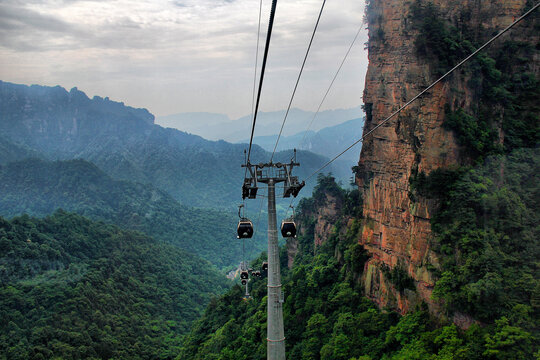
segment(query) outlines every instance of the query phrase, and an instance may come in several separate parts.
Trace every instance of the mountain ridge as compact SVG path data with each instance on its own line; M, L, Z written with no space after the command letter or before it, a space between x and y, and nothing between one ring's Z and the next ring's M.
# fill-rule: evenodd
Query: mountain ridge
M60 87L27 86L0 82L0 130L8 141L19 144L39 153L50 160L63 160L82 158L94 163L115 179L149 183L167 192L182 203L200 207L234 208L240 200L240 192L243 176L240 166L244 161L245 144L231 144L224 141L212 141L174 129L166 129L153 123L153 116L146 109L134 109L119 103L97 97L91 100L82 92L75 88L68 92ZM301 177L305 177L328 160L319 155L300 151L298 157L302 165L296 174ZM255 144L252 150L252 162L259 162L271 156ZM291 152L282 152L275 155L278 161L290 161ZM308 184L306 188L310 189L315 184Z
M250 128L252 121L252 115L243 116L237 119L231 119L224 114L206 113L181 113L165 116L156 117L156 123L164 126L199 135L212 140L224 140L236 143L243 141L248 133L246 129ZM337 125L351 119L361 117L363 112L359 106L348 109L341 109L325 110L317 113L315 121L311 125L316 132L325 127ZM258 136L271 136L278 133L285 114L285 110L258 112L256 134ZM307 126L315 116L315 112L308 111L293 107L289 112L284 130L284 135L294 134L305 130ZM206 123L213 124L212 128L207 128ZM218 117L222 121L215 122Z
M325 127L317 131L310 130L287 136L281 136L278 146L276 150L281 151L294 148L309 151L326 157L331 158L338 154L349 144L351 144L362 136L362 131L364 123L364 118L358 118L345 121L336 125ZM273 151L277 138L277 134L265 136L254 136L253 143L268 151ZM349 169L357 163L359 148L354 151L350 151L344 154L340 159L349 163ZM249 142L249 140L243 140L239 142Z

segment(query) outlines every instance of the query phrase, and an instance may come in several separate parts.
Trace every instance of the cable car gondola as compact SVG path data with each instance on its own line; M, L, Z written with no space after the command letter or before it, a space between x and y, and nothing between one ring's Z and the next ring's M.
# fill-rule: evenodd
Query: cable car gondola
M240 274L240 278L243 279L247 279L249 278L249 274L248 271L244 270L242 270Z
M268 270L268 262L263 262L261 268L261 269L263 272L267 272Z
M243 203L241 206L240 204L238 211L238 215L240 219L237 228L237 238L240 239L251 238L253 235L254 230L253 229L253 224L248 218L244 217L241 213L244 207Z
M291 204L290 209L291 207L293 213L291 217L286 219L282 220L281 229L281 233L284 238L295 238L297 232L296 225L294 221L294 208Z
M296 225L292 218L290 218L282 221L281 228L281 233L284 238L291 238L296 237Z
M249 219L245 218L241 218L238 224L237 229L237 238L240 239L248 238L252 238L254 230L253 229L253 225L251 221Z

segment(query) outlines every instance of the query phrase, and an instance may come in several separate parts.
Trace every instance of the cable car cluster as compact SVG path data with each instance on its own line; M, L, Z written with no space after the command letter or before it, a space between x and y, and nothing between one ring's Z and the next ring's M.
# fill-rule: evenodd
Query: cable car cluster
M255 278L261 279L264 275L266 275L268 271L268 264L267 262L263 262L261 266L261 270L253 270L252 268L246 269L241 270L240 275L240 281L243 286L247 285L249 281L250 275ZM249 295L247 292L246 290L246 294ZM241 264L244 265L244 263Z
M249 274L248 270L242 270L240 274L241 284L246 286L249 278Z
M243 239L252 238L254 233L254 229L252 221L245 217L240 217L240 219L237 228L237 239ZM286 219L282 220L281 227L281 231L282 237L287 238L296 238L297 231L296 226L294 215Z

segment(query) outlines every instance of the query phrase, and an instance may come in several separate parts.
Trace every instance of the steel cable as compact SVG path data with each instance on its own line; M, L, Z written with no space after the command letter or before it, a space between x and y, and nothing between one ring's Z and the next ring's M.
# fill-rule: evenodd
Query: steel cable
M295 86L288 105L281 127L278 137L276 141L270 161L271 164L274 155L275 154L285 123L293 101L299 82L309 54L314 37L320 21L321 16L325 6L326 0L323 1L316 23L305 55L303 61L299 74L297 78Z

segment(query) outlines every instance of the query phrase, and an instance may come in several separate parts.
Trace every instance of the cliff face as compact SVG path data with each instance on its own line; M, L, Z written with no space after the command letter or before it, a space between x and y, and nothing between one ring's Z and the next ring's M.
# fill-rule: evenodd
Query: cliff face
M321 191L319 195L319 200L316 205L304 208L304 210L297 219L298 228L300 236L305 236L309 234L308 238L313 238L314 248L322 245L332 234L337 221L341 218L341 213L343 205L343 200L339 195L328 192ZM299 251L299 246L297 238L288 238L286 247L287 251L289 269L292 269L295 257ZM341 233L346 229L340 229Z
M437 311L439 305L430 297L436 280L429 270L438 267L439 259L430 247L430 219L436 207L436 201L418 196L412 198L409 178L420 172L429 173L435 169L467 164L472 160L462 155L455 133L444 128L445 105L469 109L475 105L479 89L471 87L470 74L462 72L440 83L429 92L368 137L362 147L356 181L364 196L363 212L364 220L360 241L371 256L365 266L363 282L366 294L381 306L391 307L403 313L419 302L425 301L433 311ZM418 55L417 40L420 35L411 11L414 5L426 6L427 1L387 0L371 0L368 6L367 14L369 34L369 64L364 95L367 116L364 133L371 129L429 85L438 77L434 72L433 63ZM475 41L481 44L524 12L527 0L499 1L432 0L432 4L444 21L457 28L466 26L475 33ZM387 279L388 270L398 267L414 279L415 289L400 291ZM499 137L505 136L500 130Z

